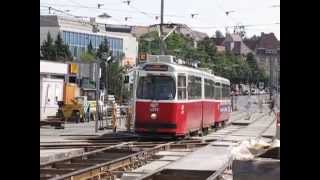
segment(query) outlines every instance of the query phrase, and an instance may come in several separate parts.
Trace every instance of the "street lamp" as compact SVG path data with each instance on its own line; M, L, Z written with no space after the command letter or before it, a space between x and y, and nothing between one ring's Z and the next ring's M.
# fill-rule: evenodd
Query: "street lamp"
M232 102L231 100L232 104L232 110L234 105L235 105L234 110L237 111L237 96L236 98L234 93L232 96ZM231 67L235 69L239 68L239 65L237 64L233 64Z
M95 61L96 67L96 102L96 117L95 128L95 132L98 132L98 130L103 128L103 120L102 122L100 121L100 117L99 115L101 110L99 105L100 97L100 76L101 78L100 69L99 71L100 67L101 60L106 63L106 69L107 71L108 63L108 62L112 61L112 57L110 56L108 56L108 54L104 52L105 53L102 53L102 59L100 60ZM106 75L106 80L105 84L106 88L106 97L108 97L108 85L107 78L108 78ZM98 128L99 121L101 122L100 127Z
M269 72L270 76L268 77L270 77L269 81L270 95L269 97L271 101L272 98L274 81L274 76L273 78L274 74L273 69L274 59L275 61L274 57L277 53L277 51L273 49L265 49L265 54L267 54L269 58Z

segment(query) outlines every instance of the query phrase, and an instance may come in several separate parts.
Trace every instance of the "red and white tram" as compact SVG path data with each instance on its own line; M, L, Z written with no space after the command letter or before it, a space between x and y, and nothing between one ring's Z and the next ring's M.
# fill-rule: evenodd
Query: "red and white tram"
M135 103L135 132L139 134L164 134L172 136L185 136L193 132L206 132L209 128L220 124L224 124L229 118L231 110L230 94L230 82L226 79L204 71L170 62L158 61L146 63L140 66L137 71L137 83Z

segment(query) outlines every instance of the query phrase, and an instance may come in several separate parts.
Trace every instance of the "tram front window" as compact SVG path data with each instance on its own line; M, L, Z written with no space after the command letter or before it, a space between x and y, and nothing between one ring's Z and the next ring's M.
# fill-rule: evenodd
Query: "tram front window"
M138 85L137 94L137 98L142 99L163 100L171 100L175 98L175 83L173 78L168 76L149 76L145 77L140 77Z

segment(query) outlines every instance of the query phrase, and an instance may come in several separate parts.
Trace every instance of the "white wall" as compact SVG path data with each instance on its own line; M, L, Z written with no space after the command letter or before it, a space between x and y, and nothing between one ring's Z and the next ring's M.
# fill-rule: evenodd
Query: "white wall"
M48 116L55 116L57 112L58 108L58 106L57 102L63 100L63 94L64 80L62 79L42 78L40 76L40 91L41 89L40 96L40 119L44 119Z
M132 36L126 36L128 37L124 37L123 48L125 55L124 62L123 60L123 64L124 66L127 62L128 60L131 65L135 65L136 63L136 59L138 56L138 42L136 38Z
M40 73L51 74L59 74L64 75L68 74L68 64L64 63L53 62L47 61L40 61Z

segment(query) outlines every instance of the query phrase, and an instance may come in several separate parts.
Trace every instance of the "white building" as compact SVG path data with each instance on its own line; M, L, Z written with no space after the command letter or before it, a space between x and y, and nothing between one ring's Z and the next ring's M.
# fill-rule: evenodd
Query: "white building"
M53 39L56 38L58 33L60 33L62 37L64 42L69 45L70 50L72 54L76 59L80 57L86 50L88 45L91 41L94 49L98 49L98 48L101 43L105 38L108 40L109 46L113 53L113 56L120 57L124 52L124 56L121 62L121 65L130 64L131 66L135 65L138 52L138 42L136 38L131 34L131 27L126 26L110 25L105 25L97 24L93 19L89 21L81 20L53 15L47 15L43 16L40 16L40 46L46 38L49 31Z
M69 67L67 63L62 63L46 61L40 61L40 119L44 119L48 116L55 116L58 109L58 101L62 101L63 97L64 83L67 77L68 73L68 67Z

